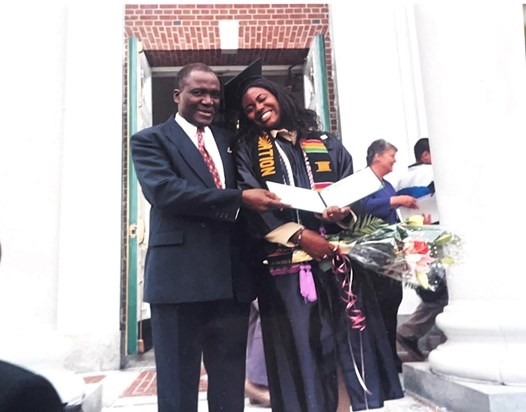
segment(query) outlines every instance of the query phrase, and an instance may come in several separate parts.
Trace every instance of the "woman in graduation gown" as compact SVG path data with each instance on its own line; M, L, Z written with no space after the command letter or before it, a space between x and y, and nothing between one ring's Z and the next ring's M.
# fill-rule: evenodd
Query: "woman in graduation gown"
M373 292L356 269L353 284L358 299L355 308L361 310L366 319L366 329L354 329L346 313L343 294L332 270L322 271L320 264L328 264L340 251L329 243L324 235L339 232L349 217L350 209L330 206L320 215L296 209L287 209L248 216L248 230L259 243L260 261L268 261L266 266L260 266L259 302L272 408L273 412L335 412L338 407L338 369L342 372L353 411L383 407L383 400L404 397ZM319 130L316 113L299 106L287 90L262 76L260 61L225 86L227 105L240 109L237 131L239 142L236 152L240 188L265 187L268 181L315 190L319 190L353 173L352 157L335 136ZM301 248L312 257L312 261L296 264L289 261L293 248Z

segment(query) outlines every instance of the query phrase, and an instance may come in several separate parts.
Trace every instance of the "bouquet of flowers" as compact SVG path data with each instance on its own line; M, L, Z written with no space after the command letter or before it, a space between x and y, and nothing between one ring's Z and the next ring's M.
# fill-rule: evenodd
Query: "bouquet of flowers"
M364 267L384 276L390 277L413 287L421 287L429 291L435 291L444 279L448 267L459 260L461 248L461 239L455 234L438 225L425 225L421 223L420 216L409 217L405 222L389 225L380 219L368 216L356 221L338 235L328 236L330 243L338 247L341 253L360 263ZM288 257L288 262L294 264L300 264L313 259L307 253L300 249L294 249ZM320 264L323 270L327 270L335 263L327 261ZM267 262L276 269L276 265L283 264L283 261Z
M434 292L445 278L447 267L457 262L460 256L461 240L457 235L437 225L412 224L410 217L406 222L383 226L366 235L359 237L348 245L348 255L365 267L385 276L390 277L416 288L420 287ZM337 244L343 243L342 247L347 243L345 237Z

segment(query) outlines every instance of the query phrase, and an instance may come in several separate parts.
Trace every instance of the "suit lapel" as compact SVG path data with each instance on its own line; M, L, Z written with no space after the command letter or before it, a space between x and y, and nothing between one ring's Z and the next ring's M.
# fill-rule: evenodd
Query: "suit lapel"
M197 148L189 137L179 125L175 121L172 116L165 124L166 128L166 134L170 141L175 144L175 145L181 154L182 159L186 162L189 168L191 168L207 187L212 188L216 187L213 178Z
M172 117L165 123L165 134L175 145L180 152L187 165L191 168L207 187L212 188L216 188L213 178L197 148L188 136ZM232 151L230 144L230 139L219 129L212 127L212 131L222 160L225 177L225 187L232 188L236 187L236 181Z
M234 165L230 139L220 130L214 127L211 127L222 160L225 177L225 188L236 188L236 181L234 169Z

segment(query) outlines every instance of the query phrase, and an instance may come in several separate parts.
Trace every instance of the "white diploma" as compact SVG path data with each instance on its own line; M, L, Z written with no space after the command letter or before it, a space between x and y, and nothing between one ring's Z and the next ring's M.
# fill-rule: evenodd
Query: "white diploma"
M268 189L280 197L282 203L287 204L294 208L318 213L322 213L327 207L332 206L344 207L353 203L383 188L383 184L369 167L367 167L319 191L286 185L274 182L267 182Z

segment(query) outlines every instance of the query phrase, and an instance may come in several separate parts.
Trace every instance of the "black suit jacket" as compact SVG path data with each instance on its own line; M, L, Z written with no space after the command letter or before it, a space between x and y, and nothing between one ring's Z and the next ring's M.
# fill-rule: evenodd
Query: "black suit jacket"
M236 188L235 168L231 150L232 136L220 128L211 128L223 162L226 184L226 189L217 189L204 161L196 147L172 116L165 123L144 129L131 137L131 152L138 179L146 198L151 205L149 242L145 267L145 301L152 303L202 302L236 297L240 301L251 301L256 296L253 275L246 267L242 258L247 256L241 249L240 227L236 223L241 204L241 191Z

